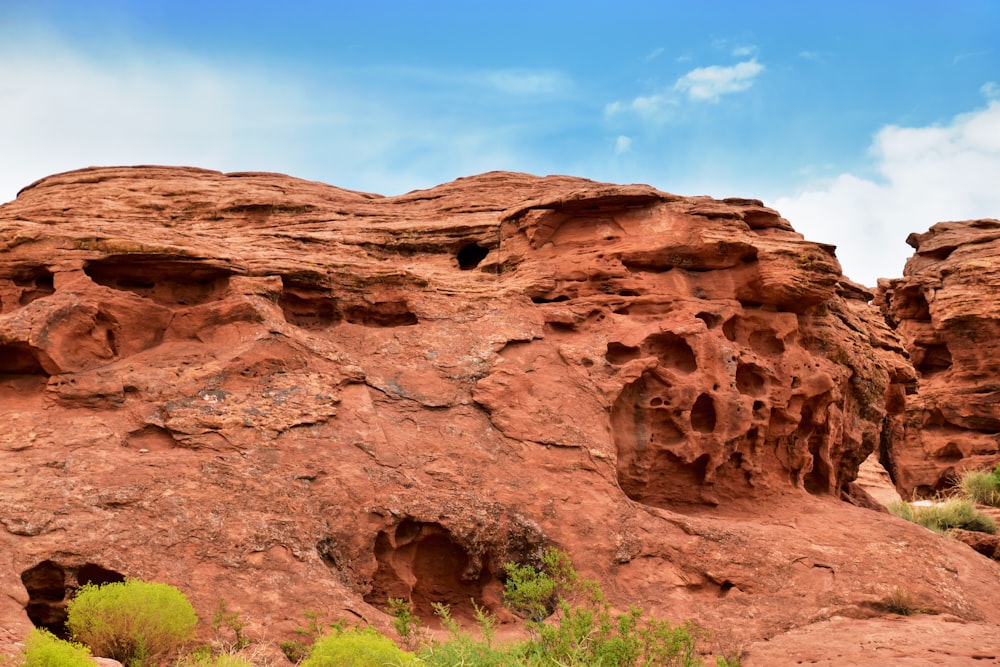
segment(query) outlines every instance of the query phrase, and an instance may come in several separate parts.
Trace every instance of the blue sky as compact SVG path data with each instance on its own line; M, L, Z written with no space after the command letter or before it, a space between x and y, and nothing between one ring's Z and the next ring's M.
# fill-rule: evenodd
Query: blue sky
M643 182L677 194L757 197L777 207L807 239L835 243L847 276L871 285L878 276L898 276L910 251L904 237L941 220L1000 216L1000 3L991 0L777 1L491 1L189 2L182 0L0 0L0 202L12 199L20 187L47 174L92 164L184 164L224 170L278 171L358 190L394 194L493 169L569 174L613 182Z

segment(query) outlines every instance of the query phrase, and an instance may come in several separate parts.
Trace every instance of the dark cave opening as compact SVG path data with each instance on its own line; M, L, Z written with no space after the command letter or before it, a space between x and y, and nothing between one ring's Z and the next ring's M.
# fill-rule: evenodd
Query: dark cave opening
M28 594L28 602L25 607L25 612L35 627L47 630L62 639L68 639L68 632L65 625L67 618L67 604L79 587L89 584L96 585L125 581L125 576L118 572L93 563L86 563L78 567L65 567L52 560L46 560L21 573L21 580Z
M460 270L471 270L477 268L481 262L485 259L490 249L479 246L478 244L473 243L462 246L457 253L457 258Z

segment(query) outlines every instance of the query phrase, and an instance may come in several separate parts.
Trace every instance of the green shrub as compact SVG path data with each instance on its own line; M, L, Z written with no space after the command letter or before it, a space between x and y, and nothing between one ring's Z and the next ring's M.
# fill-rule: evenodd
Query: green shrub
M371 628L362 628L330 633L321 638L311 647L308 657L301 663L303 667L383 667L387 666L402 667L419 664L414 655L399 648L393 641Z
M35 629L27 636L22 654L23 660L22 667L94 667L94 663L90 658L90 653L87 648L73 643L61 640L45 630Z
M1000 507L1000 472L996 470L990 472L986 471L968 471L962 474L959 480L959 487L963 496L975 503Z
M248 646L250 641L244 634L244 628L245 624L239 611L230 612L224 599L220 598L213 616L211 627L226 650L236 652ZM224 627L233 633L234 637L230 643L222 638Z
M197 621L193 607L180 590L166 584L128 580L99 586L85 585L68 604L67 627L75 639L87 645L96 654L118 660L128 667L139 667L156 663L177 651L190 639Z
M895 503L888 508L890 512L909 521L915 522L936 532L943 532L954 528L993 534L997 533L997 525L993 519L975 509L971 502L961 499L953 498L942 503L928 506L915 506L908 503Z
M432 667L451 667L458 665L473 667L503 667L528 664L524 643L517 643L501 646L494 646L496 619L488 612L473 601L480 637L475 637L464 631L451 616L447 605L434 604L435 612L448 634L448 640L444 642L433 641L425 645L419 654L422 663Z
M435 610L449 636L446 642L430 642L419 654L423 663L430 666L509 667L517 666L546 667L569 666L586 667L693 667L702 665L697 649L698 632L689 624L674 626L666 621L646 619L641 609L633 608L623 614L612 613L598 584L579 577L565 552L549 549L541 556L539 568L518 564L507 564L504 602L516 612L526 617L531 638L526 641L498 646L494 644L495 619L483 609L474 605L480 638L465 633L450 616L447 607L436 605ZM717 664L726 667L737 667L739 658L720 658Z
M286 658L294 664L301 663L308 655L309 647L330 630L340 632L346 629L346 623L343 619L336 622L328 622L324 617L325 613L313 610L307 610L302 613L307 620L306 625L295 628L295 632L301 639L281 641L279 646Z
M384 610L393 617L393 626L407 648L414 649L420 635L420 618L414 614L411 603L401 598L388 598L388 607Z
M537 569L528 565L509 563L505 565L506 579L503 596L505 605L530 621L539 622L553 613L558 599L564 599L572 595L579 587L579 578L565 552L550 548L543 553L541 560L541 568Z

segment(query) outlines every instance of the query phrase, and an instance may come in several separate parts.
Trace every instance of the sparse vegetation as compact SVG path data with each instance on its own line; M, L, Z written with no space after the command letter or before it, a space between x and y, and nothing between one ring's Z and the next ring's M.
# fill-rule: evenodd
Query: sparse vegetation
M175 667L254 667L254 663L248 659L239 655L227 653L215 654L207 651L205 652L196 652L190 656L186 656L180 659L175 663Z
M959 477L958 488L963 496L975 503L997 507L1000 507L1000 464L991 471L967 471Z
M67 627L74 638L89 647L95 654L117 660L127 667L140 667L157 663L181 650L191 637L197 621L193 607L180 590L166 584L128 580L99 586L85 585L68 604Z
M480 638L468 634L451 618L448 608L439 605L434 609L450 636L447 642L431 642L418 654L425 664L439 666L464 665L490 667L525 665L532 667L556 667L561 665L623 667L693 667L702 665L696 642L703 635L690 624L674 626L667 621L647 619L640 608L634 607L624 614L613 614L597 582L580 578L564 552L551 549L542 554L540 568L508 563L504 600L511 609L524 616L531 636L527 641L500 646L495 645L495 620L484 608L475 607ZM718 658L717 666L737 667L738 659Z
M389 598L387 611L393 618L394 628L406 647L410 649L414 648L419 638L420 620L413 612L411 604L406 600L394 598Z
M888 508L891 513L902 518L919 524L936 532L942 532L952 529L958 529L995 534L997 530L997 526L994 520L981 512L977 511L970 501L959 498L953 498L940 503L923 506L914 505L906 502L892 504Z
M497 618L473 600L475 628L467 631L452 616L448 605L434 604L434 612L448 637L439 641L424 632L408 601L390 598L387 610L393 617L395 629L409 650L405 650L372 627L326 622L318 611L305 612L306 625L296 630L302 641L282 642L281 648L289 662L304 667L522 667L697 667L703 665L697 642L707 635L688 623L674 626L669 621L646 618L642 609L634 606L625 613L613 613L597 582L579 577L566 553L550 548L537 560L538 565L507 564L504 603L524 618L530 635L527 640L498 643L496 639ZM21 658L25 667L90 667L89 651L119 660L128 667L171 664L175 667L272 667L265 644L255 645L244 631L244 619L220 598L210 625L217 639L181 654L197 622L193 608L181 592L168 585L129 580L100 586L85 585L69 604L67 628L84 646L60 640L45 631L33 631ZM739 667L738 654L716 658L716 667Z
M211 627L216 633L219 642L227 653L240 651L249 644L249 640L244 633L244 622L239 611L229 611L224 599L220 597L214 614ZM234 638L230 641L224 637L223 627L231 632Z
M912 594L906 589L896 586L889 595L885 598L885 605L887 610L892 613L906 616L920 612L915 604Z

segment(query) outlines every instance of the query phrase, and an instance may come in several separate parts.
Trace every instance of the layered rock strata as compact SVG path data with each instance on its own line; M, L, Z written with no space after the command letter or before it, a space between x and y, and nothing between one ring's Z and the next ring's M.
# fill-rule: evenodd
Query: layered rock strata
M962 470L991 467L1000 461L1000 263L1000 220L981 220L939 223L923 234L911 234L907 241L916 251L906 264L903 278L880 281L878 302L889 324L902 336L919 378L919 389L914 387L907 402L905 435L887 447L883 458L902 494L927 497L951 487Z
M905 571L927 608L982 622L1000 621L1000 597L978 585L998 568L963 545L942 541L921 528L841 502L863 460L881 444L892 449L904 433L905 392L915 379L896 336L867 302L873 295L843 278L831 247L804 240L776 213L755 200L684 198L643 186L614 186L573 178L491 173L396 197L382 197L272 174L226 174L196 169L143 167L80 170L43 179L0 208L0 525L0 615L14 634L37 623L58 629L66 598L82 583L125 576L168 581L186 590L204 617L223 596L259 634L287 639L307 608L382 623L388 597L409 599L426 620L434 602L450 603L458 619L471 615L471 598L499 615L504 562L531 562L549 544L566 549L583 572L600 580L619 608L635 603L676 620L691 616L708 627L756 639L840 613L862 618L884 614L883 598Z

